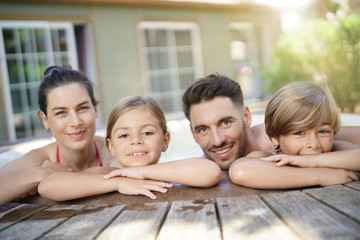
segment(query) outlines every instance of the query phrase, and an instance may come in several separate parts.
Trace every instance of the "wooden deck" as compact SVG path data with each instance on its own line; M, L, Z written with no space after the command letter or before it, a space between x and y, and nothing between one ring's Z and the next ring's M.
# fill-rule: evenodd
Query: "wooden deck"
M0 239L132 239L156 239L160 240L187 239L205 240L218 239L321 239L360 239L360 181L344 185L310 188L287 191L274 191L256 190L234 185L224 177L217 186L206 189L193 188L177 185L165 194L156 194L159 198L155 201L143 196L126 196L117 193L113 193L65 202L52 202L38 196L28 198L21 201L15 201L0 207Z

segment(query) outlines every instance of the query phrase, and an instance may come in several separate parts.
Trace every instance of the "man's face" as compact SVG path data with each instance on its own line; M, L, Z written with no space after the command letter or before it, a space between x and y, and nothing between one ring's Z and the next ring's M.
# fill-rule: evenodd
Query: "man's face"
M246 128L250 127L251 123L251 115L249 109L245 107L241 109L233 104L230 98L222 96L218 96L209 101L196 104L191 106L190 113L191 130L196 141L202 149L206 157L214 161L224 170L228 169L233 161L238 158L242 157L245 153L248 145Z

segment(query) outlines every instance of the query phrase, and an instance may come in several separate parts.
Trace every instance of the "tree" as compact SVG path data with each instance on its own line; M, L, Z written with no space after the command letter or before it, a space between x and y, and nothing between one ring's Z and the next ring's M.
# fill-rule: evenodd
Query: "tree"
M343 112L360 112L360 15L350 15L330 20L317 19L292 31L283 34L273 49L271 63L262 69L262 76L265 81L264 88L264 92L268 94L272 94L285 84L294 81L314 81L318 83L327 85L332 93L338 105Z

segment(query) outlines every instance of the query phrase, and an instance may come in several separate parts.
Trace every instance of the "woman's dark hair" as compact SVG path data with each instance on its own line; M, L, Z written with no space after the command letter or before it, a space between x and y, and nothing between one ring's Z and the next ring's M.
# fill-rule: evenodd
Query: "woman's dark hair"
M68 67L52 66L46 69L40 85L38 91L38 103L41 111L46 115L47 115L48 98L48 94L51 90L61 86L69 85L70 84L77 83L84 87L87 91L90 98L93 106L97 106L97 101L94 96L93 84L85 75L78 71L72 69Z

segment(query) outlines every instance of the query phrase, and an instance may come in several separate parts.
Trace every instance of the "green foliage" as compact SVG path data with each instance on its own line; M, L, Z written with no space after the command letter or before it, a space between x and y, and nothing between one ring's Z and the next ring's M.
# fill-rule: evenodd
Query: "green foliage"
M271 95L282 86L290 82L297 81L314 81L321 84L327 84L335 99L340 109L345 112L358 112L360 108L360 15L350 15L333 21L317 20L309 24L282 35L277 44L273 49L272 55L271 64L262 68L262 78L265 79L264 90L265 93Z

